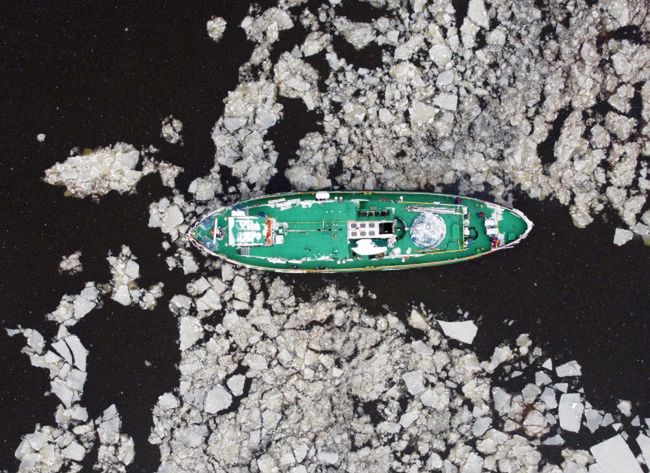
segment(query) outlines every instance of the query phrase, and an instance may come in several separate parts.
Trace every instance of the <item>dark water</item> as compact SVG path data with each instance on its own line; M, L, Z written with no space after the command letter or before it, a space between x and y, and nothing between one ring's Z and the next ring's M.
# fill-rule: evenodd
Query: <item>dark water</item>
M9 338L3 329L19 326L36 328L47 337L53 335L56 326L45 321L44 314L54 309L64 293L78 293L86 280L108 281L107 251L118 252L121 244L128 244L141 263L142 287L163 280L166 293L152 313L124 307L110 301L72 328L90 351L83 403L93 418L114 402L123 418L123 430L135 438L136 458L129 471L153 471L158 464L158 449L146 442L151 426L150 411L160 393L173 389L178 381L175 320L166 310L168 299L184 290L185 279L179 270L169 272L160 246L161 232L147 227L148 203L170 193L154 175L141 180L137 195L120 196L113 193L96 202L65 198L62 191L40 181L44 170L67 156L71 148L105 146L121 140L136 146L153 144L160 148L159 158L184 166L186 172L176 181L180 188L211 169L214 149L209 132L223 110L223 98L237 85L237 68L253 50L238 25L249 7L241 1L224 1L154 6L149 2L131 2L117 7L86 3L25 2L0 4L3 68L0 83L3 92L2 165L0 176L0 350L3 362L0 367L0 469L16 470L13 454L22 434L33 431L35 423L52 424L57 399L42 394L50 388L46 370L32 368L22 350L23 338ZM613 225L599 221L583 230L574 227L566 209L552 202L539 203L520 196L515 204L537 224L524 245L463 265L400 272L329 277L307 276L286 277L306 296L332 280L350 289L363 285L378 295L374 305L406 313L411 304L425 303L430 309L451 314L459 307L480 318L480 330L474 346L486 357L496 344L526 332L558 359L578 358L583 367L586 398L596 406L612 410L620 397L639 403L645 416L649 415L650 370L648 366L650 288L648 282L650 251L635 243L619 248L612 245ZM318 126L317 119L289 106L294 127L282 122L272 133L285 163L305 133ZM167 145L159 136L161 119L171 113L183 121L185 147ZM56 272L61 257L82 249L83 274L64 277ZM225 16L229 26L220 44L214 44L205 33L205 23L211 15ZM277 177L272 183L273 191L288 190L286 180ZM35 141L39 132L47 133L45 144Z

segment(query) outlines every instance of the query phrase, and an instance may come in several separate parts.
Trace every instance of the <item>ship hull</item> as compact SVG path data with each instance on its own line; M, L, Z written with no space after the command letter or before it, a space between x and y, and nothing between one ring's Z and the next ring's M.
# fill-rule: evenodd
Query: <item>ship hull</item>
M409 192L327 192L322 191L279 194L256 198L218 209L202 217L188 232L188 239L203 253L249 268L286 273L380 271L396 270L459 263L512 247L528 235L533 225L521 212L474 198L444 194Z

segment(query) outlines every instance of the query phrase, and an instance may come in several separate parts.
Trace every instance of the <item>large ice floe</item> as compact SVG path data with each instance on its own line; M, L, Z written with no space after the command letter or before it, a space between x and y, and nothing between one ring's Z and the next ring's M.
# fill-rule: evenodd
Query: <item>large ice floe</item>
M371 1L372 6L383 9L384 15L370 23L356 22L339 15L334 5L289 10L302 2L283 2L264 11L253 7L241 26L256 47L249 61L241 67L241 81L225 100L226 110L212 132L217 151L212 177L217 181L220 165L232 168L233 175L241 179L240 192L261 191L274 173L277 156L272 142L264 139L270 127L283 118L277 97L302 98L307 109L323 114L322 130L305 135L284 174L298 190L337 186L349 189L425 189L459 182L461 192L489 191L498 199L509 200L510 190L519 189L536 199L551 197L568 207L575 224L583 228L607 207L614 209L629 230L649 241L650 211L646 205L650 180L648 176L650 97L650 47L636 37L650 34L649 6L645 1L557 2L552 3L472 0L462 24L457 24L452 1L432 2ZM371 45L382 47L381 61L373 67L358 67L333 45L338 36L362 53ZM290 29L298 22L308 31L305 40L272 62L270 51L280 31ZM319 74L308 62L317 54L324 58L329 70Z
M123 143L117 143L113 145L93 150L86 150L80 154L73 154L62 163L58 163L45 171L45 180L48 184L65 186L67 194L80 198L90 196L96 199L114 190L120 193L134 193L138 183L144 176L153 172L159 172L163 184L170 187L174 186L176 176L181 172L181 168L166 162L157 162L145 155L155 153L156 149L152 147L144 151L139 151L131 145ZM144 153L145 157L141 160Z
M187 284L187 293L173 296L169 308L178 319L181 378L177 390L161 395L153 412L154 426L149 441L160 446L162 458L159 472L214 471L326 471L563 472L610 472L609 462L619 459L641 468L630 447L634 437L647 449L648 429L627 401L620 413L607 413L589 404L580 385L581 367L574 359L556 365L525 333L514 342L496 346L490 358L481 359L470 346L479 329L472 320L442 320L422 307L414 307L406 317L383 310L371 312L363 309L364 291L353 295L330 284L307 300L299 300L283 279L208 261L203 272ZM572 433L607 435L621 439L603 444L594 440L591 452L573 447ZM543 453L550 447L557 448L563 460L557 465Z

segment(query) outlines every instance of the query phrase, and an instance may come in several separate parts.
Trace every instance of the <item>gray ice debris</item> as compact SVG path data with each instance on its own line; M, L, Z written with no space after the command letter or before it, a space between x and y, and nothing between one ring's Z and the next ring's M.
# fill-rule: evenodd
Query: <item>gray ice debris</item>
M168 143L173 144L183 144L182 139L182 134L183 126L182 122L178 119L171 115L165 118L164 118L162 122L161 135Z
M59 265L59 272L70 274L75 274L81 272L83 269L80 259L82 254L81 251L77 251L68 256L64 256L61 261Z
M226 20L221 17L213 16L208 21L206 26L208 35L215 43L219 43L225 31L227 24Z

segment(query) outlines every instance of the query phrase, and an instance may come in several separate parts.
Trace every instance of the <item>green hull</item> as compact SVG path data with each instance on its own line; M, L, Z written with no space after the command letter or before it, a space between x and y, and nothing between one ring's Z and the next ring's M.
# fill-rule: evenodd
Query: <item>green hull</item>
M282 272L344 272L378 270L391 270L456 263L511 247L527 236L533 225L521 212L473 198L443 194L404 192L329 192L321 191L280 194L252 199L211 212L194 225L188 233L189 240L205 253L252 268Z

